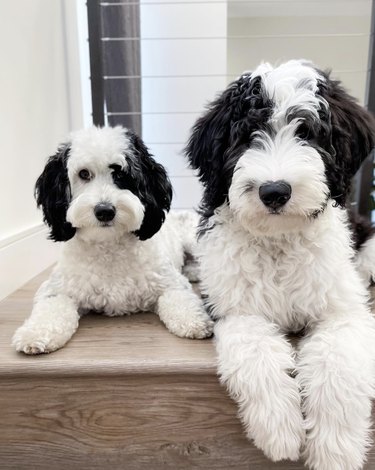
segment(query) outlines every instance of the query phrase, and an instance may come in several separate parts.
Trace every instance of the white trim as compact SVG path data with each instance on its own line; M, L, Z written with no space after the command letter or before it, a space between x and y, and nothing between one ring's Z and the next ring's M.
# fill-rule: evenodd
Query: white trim
M79 61L80 65L80 81L82 101L83 121L83 126L86 128L93 125L92 117L91 83L90 74L91 76L90 67L88 32L87 5L86 0L76 0L76 7L77 28L78 36Z
M90 80L89 48L88 43L87 9L85 0L62 0L63 22L63 28L66 62L67 68L68 90L70 114L70 130L77 130L83 127L88 127L92 125L91 87Z
M41 223L34 226L12 235L1 240L0 241L0 249L1 249L6 246L10 245L21 239L34 234L41 231L45 232L46 230L45 226Z
M0 300L4 298L20 287L49 266L56 262L59 250L59 245L47 239L47 228L40 224L20 232L1 241L0 250Z

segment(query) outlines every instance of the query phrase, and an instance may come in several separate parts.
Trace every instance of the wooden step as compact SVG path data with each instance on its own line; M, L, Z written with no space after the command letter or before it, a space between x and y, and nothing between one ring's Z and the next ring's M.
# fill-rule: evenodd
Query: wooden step
M0 469L29 469L130 470L189 469L202 468L215 470L304 469L303 464L290 462L272 463L246 439L236 414L236 406L227 396L216 377L214 348L211 340L182 340L169 333L154 314L147 314L110 318L97 315L90 315L82 319L78 332L65 348L50 355L28 356L16 353L10 346L11 336L30 311L34 292L48 273L43 273L0 304ZM375 451L372 447L366 469L375 469Z

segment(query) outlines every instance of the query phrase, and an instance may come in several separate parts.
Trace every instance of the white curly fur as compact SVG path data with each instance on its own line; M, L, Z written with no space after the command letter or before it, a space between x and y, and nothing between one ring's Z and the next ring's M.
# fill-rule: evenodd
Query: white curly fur
M213 313L219 320L215 328L219 372L231 395L240 404L240 415L249 437L273 460L289 459L298 460L302 446L309 466L317 470L358 469L362 467L369 440L371 400L374 390L375 324L367 305L367 292L353 265L345 211L330 206L319 218L310 222L304 231L273 238L255 236L245 230L228 208L224 207L214 217L216 225L200 239L202 290L209 297ZM285 336L288 331L298 331L306 327L307 332L296 355ZM297 372L297 379L292 378L290 374ZM299 392L302 386L302 402Z
M49 353L63 347L76 331L81 315L92 310L101 312L109 316L129 314L141 311L155 310L170 331L181 337L204 338L210 335L213 325L188 280L182 273L185 253L194 253L197 215L187 212L170 213L159 232L147 240L141 241L131 232L139 228L143 219L144 208L140 200L131 191L116 188L107 165L114 164L126 166L123 153L129 147L122 128L92 128L73 135L68 165L69 180L72 192L72 199L66 217L77 230L73 238L64 243L59 261L50 277L38 290L31 315L13 336L13 344L17 350L29 354ZM116 218L109 224L103 227L95 217L93 208L103 200L116 206ZM95 177L90 184L80 181L77 175L80 168L88 168Z

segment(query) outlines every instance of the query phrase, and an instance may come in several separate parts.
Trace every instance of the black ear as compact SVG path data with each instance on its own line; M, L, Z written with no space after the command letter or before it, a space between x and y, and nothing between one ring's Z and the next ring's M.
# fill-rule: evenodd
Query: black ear
M325 77L325 81L320 83L320 91L322 96L328 103L330 112L331 124L331 144L330 157L325 159L327 179L331 194L331 196L339 206L344 206L350 191L352 177L355 175L361 164L371 152L374 146L375 140L375 120L372 114L359 105L355 99L348 94L339 81L331 80L328 74L323 74Z
M166 214L170 209L172 198L172 187L164 167L160 164L156 162L141 139L136 134L129 132L128 135L133 147L135 169L137 174L134 174L134 178L138 180L138 196L145 208L144 217L141 227L135 233L142 241L150 238L159 231L165 219Z
M45 222L50 228L50 238L55 241L67 241L73 237L76 229L72 227L72 225L66 221L66 215L69 205L71 197L70 188L66 165L70 150L70 146L66 144L58 148L55 155L50 157L42 173L37 180L35 188L35 195L38 207L42 207Z
M206 112L194 125L191 136L185 149L186 154L193 169L197 169L201 181L204 187L204 193L202 207L203 214L207 217L212 214L214 209L225 202L230 184L234 168L239 158L250 144L251 140L251 134L262 127L270 113L270 104L268 100L263 94L261 88L261 79L257 77L251 80L249 75L243 75L237 80L230 84L226 90L214 101L208 107Z

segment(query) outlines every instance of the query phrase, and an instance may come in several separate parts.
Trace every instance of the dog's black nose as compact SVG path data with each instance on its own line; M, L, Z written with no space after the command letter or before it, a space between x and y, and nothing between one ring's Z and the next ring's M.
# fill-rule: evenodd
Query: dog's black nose
M273 209L276 209L281 207L290 199L292 190L291 186L287 182L283 181L276 181L263 184L259 188L259 196L264 205Z
M107 222L111 221L115 217L116 211L115 207L111 204L107 203L101 203L96 205L94 209L94 213L97 219L102 222Z

